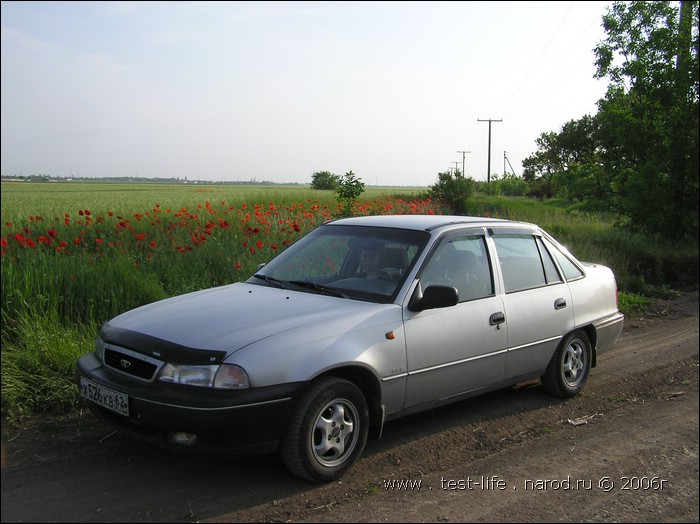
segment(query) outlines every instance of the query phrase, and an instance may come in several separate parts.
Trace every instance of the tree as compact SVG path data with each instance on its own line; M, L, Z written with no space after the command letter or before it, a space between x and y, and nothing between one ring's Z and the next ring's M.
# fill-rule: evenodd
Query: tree
M597 122L594 117L587 115L580 119L567 122L558 133L543 133L536 141L538 152L523 161L524 172L522 177L529 182L529 192L531 196L544 197L561 196L571 200L601 202L606 200L610 187L601 180L599 153L597 138Z
M315 172L312 176L311 188L319 190L334 190L338 187L339 181L339 177L336 175L328 171L318 171L320 172Z
M523 171L523 177L528 183L529 187L528 194L539 198L552 198L556 192L553 184L555 175L563 170L563 164L559 152L559 148L557 144L558 135L552 131L547 133L542 133L536 141L538 151L526 159L522 161Z
M560 195L619 213L625 224L638 231L669 236L678 239L685 237L698 238L699 127L698 2L632 1L613 3L602 18L606 36L595 49L596 77L609 79L606 95L598 103L598 114L565 124L560 133L543 133L536 141L539 150L523 162L523 176L529 186L528 194L544 197Z
M607 37L595 49L598 78L608 77L610 83L605 98L599 102L598 119L603 165L612 188L617 191L620 211L634 228L652 233L659 233L679 238L689 236L698 238L698 137L699 119L698 96L700 92L698 78L698 2L681 1L678 6L666 1L614 2L602 20Z

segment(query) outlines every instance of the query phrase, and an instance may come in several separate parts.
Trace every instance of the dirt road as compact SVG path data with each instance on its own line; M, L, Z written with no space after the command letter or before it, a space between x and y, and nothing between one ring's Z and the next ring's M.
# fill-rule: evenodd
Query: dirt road
M387 424L382 440L369 442L363 458L341 481L323 485L310 484L289 475L275 455L242 459L204 459L172 454L117 434L88 415L70 419L35 420L21 426L2 425L2 522L381 522L530 522L534 521L629 522L698 522L698 398L698 296L695 290L670 300L659 300L643 318L628 319L622 338L612 350L600 356L583 393L571 400L553 399L534 382Z

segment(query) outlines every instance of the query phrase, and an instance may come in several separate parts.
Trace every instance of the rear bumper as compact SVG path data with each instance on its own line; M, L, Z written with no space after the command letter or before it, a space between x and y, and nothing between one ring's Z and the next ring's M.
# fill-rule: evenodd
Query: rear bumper
M142 383L119 376L106 370L91 352L77 361L76 373L78 381L82 377L103 386L128 395L129 416L120 415L86 399L87 406L96 416L125 433L161 446L178 450L231 455L247 455L275 451L286 425L293 401L303 384L297 383L239 391L226 391L159 383ZM173 444L170 438L175 433L196 434L195 444L189 447Z
M620 312L619 312L593 323L593 325L596 331L596 352L599 354L611 348L619 338L623 328L624 322L624 315Z

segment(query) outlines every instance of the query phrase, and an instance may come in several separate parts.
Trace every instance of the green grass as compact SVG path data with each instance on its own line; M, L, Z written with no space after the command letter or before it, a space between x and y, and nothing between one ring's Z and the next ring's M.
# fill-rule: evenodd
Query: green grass
M89 323L67 326L58 321L56 315L39 314L28 307L21 318L15 319L15 337L10 341L3 338L1 356L2 374L1 380L3 413L11 420L18 420L36 413L46 413L61 414L74 410L78 406L79 398L74 379L75 360L94 346L95 335L98 326Z
M654 300L651 298L641 295L632 293L620 292L619 295L619 307L621 311L625 312L626 315L637 315L647 310L653 304Z
M339 213L333 191L315 191L306 186L240 186L68 183L2 183L1 199L3 255L0 260L2 305L2 414L13 421L42 412L61 413L75 409L78 399L73 375L75 362L80 355L91 351L100 324L122 312L157 299L246 279L260 263L268 260L306 232ZM580 259L610 265L617 277L622 312L635 313L649 306L649 293L658 287L668 287L681 278L698 278L698 245L674 245L615 229L613 217L586 213L559 200L542 202L524 198L476 196L469 201L469 214L533 222L545 228ZM362 214L440 212L439 205L426 199L425 189L367 187L353 211Z
M619 289L633 293L648 293L664 285L696 281L700 267L698 263L698 242L675 243L634 233L614 227L615 217L584 212L562 200L540 201L518 197L513 198L477 196L473 201L470 214L536 223L547 231L570 250L580 260L598 263L611 267L615 273Z

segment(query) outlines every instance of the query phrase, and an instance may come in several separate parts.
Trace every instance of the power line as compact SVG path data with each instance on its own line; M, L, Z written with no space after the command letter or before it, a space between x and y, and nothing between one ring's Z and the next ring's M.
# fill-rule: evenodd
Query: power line
M516 83L517 87L501 108L502 112L508 105L515 96L526 83L532 73L534 72L535 68L542 58L552 42L557 33L563 24L564 20L567 18L575 2L571 2L564 16L550 37L549 40L540 53L539 57L535 61L524 76L521 81Z

